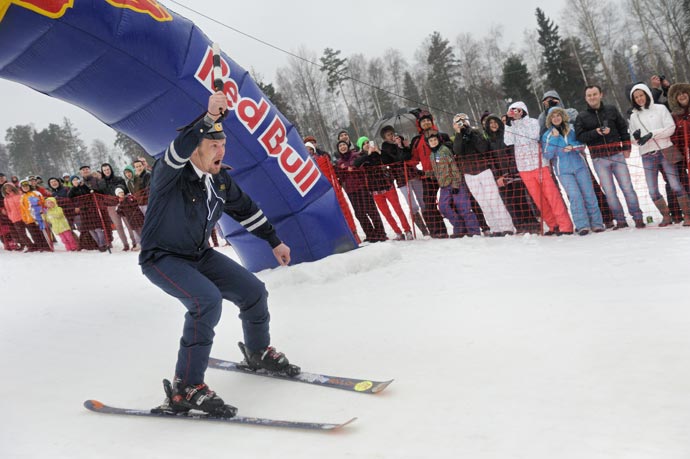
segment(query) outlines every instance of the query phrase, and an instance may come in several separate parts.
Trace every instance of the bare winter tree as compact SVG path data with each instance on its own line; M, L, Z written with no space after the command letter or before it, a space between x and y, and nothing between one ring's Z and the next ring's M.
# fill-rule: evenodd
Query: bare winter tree
M605 82L604 86L608 89L609 94L613 95L615 103L619 110L624 106L621 102L620 95L609 64L612 60L612 56L621 35L618 31L619 7L613 4L611 0L574 0L568 4L564 12L565 23L570 35L578 35L572 30L573 26L577 27L580 34L585 36L598 58L604 74ZM574 17L574 24L571 22Z

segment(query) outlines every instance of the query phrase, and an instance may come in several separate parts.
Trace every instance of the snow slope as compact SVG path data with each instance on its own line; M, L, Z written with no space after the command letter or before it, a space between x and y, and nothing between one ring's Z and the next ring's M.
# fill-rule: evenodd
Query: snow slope
M83 400L95 398L116 406L148 408L163 400L161 378L172 376L184 307L149 283L140 273L134 253L89 253L21 254L1 252L0 361L4 413L0 420L0 458L178 458L203 457L456 458L690 458L690 312L687 298L690 230L676 226L665 229L625 230L581 237L540 238L533 236L379 243L317 262L259 273L270 292L273 343L304 369L347 376L397 380L383 393L373 396L209 370L206 382L244 415L333 422L356 416L360 419L337 434L104 416L84 410ZM217 333L213 356L238 359L241 330L233 305L228 304Z

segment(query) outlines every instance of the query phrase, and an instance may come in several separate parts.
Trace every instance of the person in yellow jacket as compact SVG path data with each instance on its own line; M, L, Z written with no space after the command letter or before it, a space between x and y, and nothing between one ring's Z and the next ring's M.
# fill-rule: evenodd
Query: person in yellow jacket
M50 197L45 200L45 219L49 224L54 234L58 236L68 251L78 251L78 245L75 239L68 221L64 214L63 209L58 204L56 198Z

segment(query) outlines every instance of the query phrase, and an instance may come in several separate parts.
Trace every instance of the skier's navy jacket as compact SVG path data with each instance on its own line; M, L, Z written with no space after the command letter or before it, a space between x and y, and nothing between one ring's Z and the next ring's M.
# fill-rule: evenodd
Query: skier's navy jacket
M254 235L267 241L273 249L281 243L274 228L251 198L241 190L225 169L212 176L211 196L209 200L205 180L200 178L190 161L190 157L210 126L203 119L185 128L169 146L162 157L154 164L150 186L150 195L142 233L139 265L167 255L174 255L197 260L210 248L208 241L214 227L224 211Z

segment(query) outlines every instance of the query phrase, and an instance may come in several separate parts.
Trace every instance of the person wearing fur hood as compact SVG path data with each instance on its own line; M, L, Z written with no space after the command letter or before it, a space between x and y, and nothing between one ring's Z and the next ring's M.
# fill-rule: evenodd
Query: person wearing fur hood
M668 103L672 112L672 116L676 125L676 129L672 139L674 144L685 157L685 161L676 162L676 168L678 172L681 183L685 187L686 191L690 191L690 181L688 178L688 161L690 161L690 84L686 83L676 83L671 86L668 92Z
M630 130L633 144L638 145L644 168L646 181L651 198L662 215L662 221L658 226L668 226L673 222L666 201L659 191L658 175L660 166L665 171L669 186L676 195L684 216L683 226L690 226L690 199L681 184L674 163L683 160L679 155L676 159L672 153L675 148L671 139L676 130L676 125L668 109L663 105L653 103L653 97L651 91L647 85L640 83L632 87L629 96L634 109L630 118Z
M577 233L584 236L591 231L598 232L603 232L605 228L592 183L587 165L580 153L584 147L576 138L574 128L565 109L558 107L552 107L548 112L545 121L547 129L542 136L542 141L544 157L552 161L556 175L565 189L570 203L570 208Z
M505 128L504 141L506 145L514 145L516 165L522 179L536 205L539 209L545 222L549 228L548 235L573 234L573 225L561 195L551 175L549 161L542 158L540 150L539 124L536 119L529 117L528 109L524 102L519 101L510 105L507 114L507 120Z

